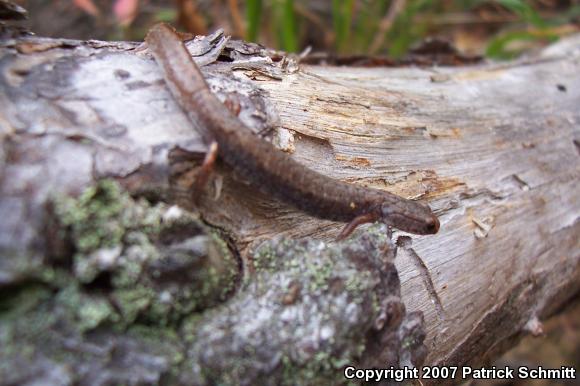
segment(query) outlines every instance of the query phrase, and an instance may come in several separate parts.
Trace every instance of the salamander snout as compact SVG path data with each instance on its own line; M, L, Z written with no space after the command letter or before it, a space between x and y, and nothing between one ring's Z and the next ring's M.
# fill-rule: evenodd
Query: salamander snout
M390 203L383 203L380 208L379 217L380 221L406 232L421 235L427 235L437 233L440 227L440 223L438 219L427 205L418 202L404 201L402 205L393 205Z

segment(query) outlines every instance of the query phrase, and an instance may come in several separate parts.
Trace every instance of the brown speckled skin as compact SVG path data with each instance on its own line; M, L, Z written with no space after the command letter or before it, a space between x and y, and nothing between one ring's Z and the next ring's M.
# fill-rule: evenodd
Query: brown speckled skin
M200 123L204 140L208 143L217 141L219 154L227 164L258 186L278 198L316 217L337 221L348 222L364 218L364 222L380 221L407 232L418 234L433 234L439 230L439 221L427 205L405 199L385 191L366 188L335 180L309 169L294 160L288 155L255 135L213 95L199 69L172 28L164 24L158 24L151 29L146 39L149 48L162 70L165 80L178 103L189 115L191 119Z

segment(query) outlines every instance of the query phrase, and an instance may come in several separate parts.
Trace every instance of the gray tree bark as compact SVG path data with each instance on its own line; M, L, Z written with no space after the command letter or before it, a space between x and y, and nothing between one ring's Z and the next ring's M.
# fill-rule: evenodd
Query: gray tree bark
M542 332L540 321L557 312L579 293L580 280L580 39L576 36L552 46L535 56L508 63L483 63L453 67L347 67L299 65L295 60L251 44L230 41L220 33L187 44L218 96L242 107L239 116L247 126L312 169L336 178L427 201L441 220L441 231L433 236L392 235L382 226L365 227L343 244L332 241L343 225L310 217L264 195L220 164L198 207L193 204L191 186L205 149L199 135L169 94L146 47L138 43L19 38L0 41L0 223L1 357L8 365L0 369L4 385L41 379L51 384L126 382L131 383L326 383L331 378L341 383L343 366L459 365L484 363L512 346L522 334Z

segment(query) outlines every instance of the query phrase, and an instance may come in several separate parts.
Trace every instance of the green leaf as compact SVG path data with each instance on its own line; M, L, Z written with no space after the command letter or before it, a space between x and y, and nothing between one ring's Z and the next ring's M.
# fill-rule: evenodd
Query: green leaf
M554 34L540 34L527 31L515 31L506 33L492 40L489 44L486 51L486 56L497 59L511 59L519 55L522 51L518 50L509 50L508 47L509 43L516 41L534 41L547 40L551 42L558 40L558 36Z
M155 15L155 19L160 22L171 22L175 21L177 17L177 13L175 9L163 9L158 11Z
M274 19L272 23L274 27L279 26L276 30L278 39L278 45L284 50L290 52L294 52L298 51L298 42L296 18L295 16L293 0L276 0L274 3L273 15Z
M263 5L261 0L247 0L246 5L246 15L247 25L246 36L246 40L251 41L256 41L259 33L261 17Z
M520 0L495 0L500 4L515 13L525 21L533 25L538 28L544 28L548 25L546 23L539 15L527 2Z
M353 15L353 35L350 41L353 53L362 53L367 52L369 47L378 31L379 24L381 19L387 11L389 3L389 0L362 0L362 6L360 7L357 16Z
M429 0L415 0L408 3L405 9L396 19L387 35L387 42L389 42L389 56L396 58L403 56L414 42L426 35L428 27L427 23L419 23L413 20L414 17L417 13L429 10L434 6L436 2Z
M332 8L333 24L335 36L335 44L337 51L342 52L347 46L352 20L353 5L354 0L332 0Z

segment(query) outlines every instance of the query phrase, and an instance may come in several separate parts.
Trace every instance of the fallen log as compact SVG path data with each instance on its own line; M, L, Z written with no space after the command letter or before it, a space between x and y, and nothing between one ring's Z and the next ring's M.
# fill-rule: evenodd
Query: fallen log
M547 48L541 54L507 63L486 63L441 67L346 67L299 64L295 59L253 44L231 41L220 32L188 42L188 48L219 98L240 108L238 117L250 128L305 165L333 178L386 190L429 203L441 221L441 231L432 237L395 234L364 227L342 247L332 241L344 224L313 218L265 195L220 164L208 189L192 198L192 185L206 149L196 129L171 97L146 46L139 43L88 41L23 37L0 41L0 251L0 273L2 341L2 377L8 384L43 378L64 384L86 379L87 384L109 381L208 383L222 381L293 383L287 372L299 374L303 383L323 383L331 373L341 379L344 365L479 365L498 356L526 333L539 334L542 320L563 309L580 290L580 160L580 39L576 36ZM301 324L298 313L274 324L246 322L272 310L297 310L320 324ZM330 305L346 306L340 291L354 304L363 304L354 314L368 317L339 320ZM252 334L242 328L233 339L217 339L210 332L230 333L237 324L256 327ZM310 255L317 271L301 281L309 263L302 258ZM274 330L287 338L263 341ZM347 251L362 242L362 257ZM235 357L256 359L234 367ZM274 262L263 270L265 251ZM263 282L277 289L268 294ZM215 363L226 352L228 362ZM332 314L333 325L321 323ZM280 241L279 237L311 241ZM285 255L284 245L295 253Z

